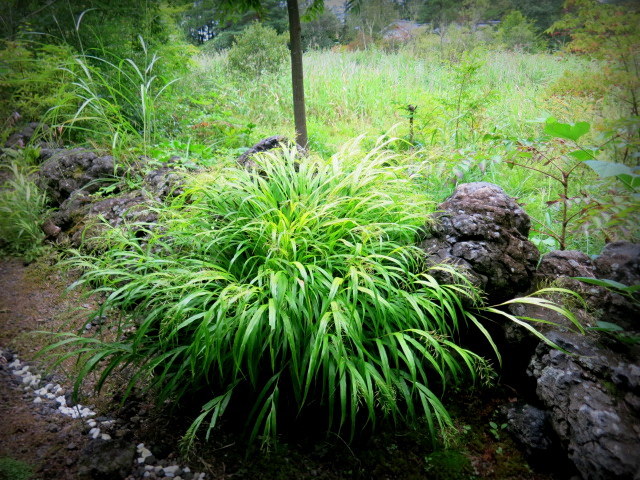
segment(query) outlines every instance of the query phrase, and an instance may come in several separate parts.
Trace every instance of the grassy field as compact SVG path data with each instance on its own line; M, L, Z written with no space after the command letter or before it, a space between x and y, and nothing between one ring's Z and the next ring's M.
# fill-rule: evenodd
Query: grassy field
M399 138L389 146L398 154L397 161L406 165L414 178L439 202L450 194L457 183L469 181L489 181L499 185L522 202L529 214L554 230L554 213L545 203L558 197L558 184L551 178L525 169L511 168L504 161L511 150L486 139L487 133L527 142L542 138L545 118L553 117L562 123L589 122L592 130L581 140L581 146L596 143L606 115L616 106L587 92L582 96L571 95L564 76L599 68L598 64L568 55L479 50L463 55L459 62L442 61L436 51L412 48L392 53L376 50L354 51L311 51L305 55L307 111L311 151L326 158L338 152L342 146L359 137L358 148L368 150L381 140ZM198 142L211 147L220 157L233 157L239 151L234 148L247 146L267 136L278 134L293 136L289 75L287 70L249 80L237 76L227 68L225 53L196 55L194 69L178 81L166 101L181 105L176 122L184 127L176 133L184 144ZM603 244L603 235L591 235L584 229L571 236L570 247L596 254ZM587 168L581 168L571 185L572 193L596 180L596 175ZM534 239L543 251L557 247L557 242L534 232ZM415 106L412 132L410 128L408 105Z

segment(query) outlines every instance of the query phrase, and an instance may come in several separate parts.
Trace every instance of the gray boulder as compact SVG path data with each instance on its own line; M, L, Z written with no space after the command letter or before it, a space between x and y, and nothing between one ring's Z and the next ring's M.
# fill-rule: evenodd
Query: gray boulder
M545 411L528 404L524 404L508 409L506 413L509 432L525 447L526 454L531 457L536 457L540 458L544 455L554 455L558 453L554 451L554 436L550 422L550 415Z
M42 149L41 155L44 160L38 173L37 185L45 190L49 197L56 205L60 205L76 191L82 189L87 193L93 193L99 190L103 185L102 180L122 174L117 170L113 157L109 155L100 156L96 152L81 148L74 149Z
M554 433L547 438L557 437L564 451L584 479L640 479L640 392L640 345L638 341L640 301L603 287L579 281L570 277L607 278L631 285L639 285L638 257L640 246L626 243L609 244L594 260L580 252L560 251L547 253L541 260L535 279L542 286L552 283L579 292L586 301L586 305L564 299L564 306L568 306L585 327L599 327L581 334L559 315L532 305L517 305L511 313L550 321L556 324L540 326L547 338L565 350L553 349L543 342L538 344L530 360L527 373L535 382L536 403L540 403L549 419ZM523 347L531 340L525 335L514 335L507 330L507 340L520 342L512 350L523 355L530 351ZM616 325L623 330L601 332L601 322ZM529 451L528 439L531 435L520 434L516 428L516 436ZM558 297L553 300L563 302L562 298Z
M106 228L126 225L128 229L140 236L146 235L145 230L158 219L154 209L157 204L155 200L140 190L137 190L103 199L95 199L81 191L75 193L65 201L55 213L44 222L43 229L51 238L63 243L70 242L74 247L84 246L91 249L100 248L93 240L102 234Z
M606 245L602 252L594 261L595 268L597 277L609 279L628 285L638 284L640 281L640 244L636 244L628 242L614 242Z
M471 281L485 291L490 302L504 301L526 291L530 286L539 256L537 248L527 239L530 227L530 219L521 207L499 187L493 184L484 182L461 184L450 197L438 207L439 212L425 228L425 235L419 245L429 254L435 262L449 262L465 268Z
M100 440L95 440L88 443L82 452L78 465L78 478L81 480L109 480L126 478L132 472L135 456L135 446L128 442L121 440L112 440L108 441Z
M640 479L640 396L640 368L637 363L637 355L624 357L598 345L594 339L571 332L552 331L546 335L567 352L552 349L545 344L540 344L530 363L528 373L536 380L536 395L548 410L552 426L568 456L584 479L594 480L623 479Z
M45 124L37 122L31 122L25 126L19 131L12 134L5 143L5 147L17 149L18 148L23 148L28 145L33 137L38 133L45 133L49 131L49 127ZM15 111L13 115L18 115L18 119L21 117Z

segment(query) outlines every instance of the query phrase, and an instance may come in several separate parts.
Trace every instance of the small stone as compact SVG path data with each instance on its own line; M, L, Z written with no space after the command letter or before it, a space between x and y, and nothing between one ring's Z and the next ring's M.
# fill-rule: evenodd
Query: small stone
M144 463L147 465L152 465L156 463L156 460L155 456L151 454L145 457L144 458Z
M38 403L42 403L42 398L38 396L34 398L33 403L40 404Z
M111 440L111 436L109 434L105 433L104 432L101 436L102 440L109 441L107 440Z
M182 471L178 465L171 465L173 466L168 466L164 468L165 474L167 477L170 473L172 477L173 476L179 475Z
M93 428L97 426L97 422L95 420L91 419L87 421L87 423L89 426L89 427Z
M58 425L54 424L50 424L47 428L48 431L53 433L57 433L60 429L60 428Z
M65 447L69 450L73 450L77 449L77 445L75 443L71 442Z
M148 449L145 447L143 447L138 450L140 454L140 457L145 458L149 456L152 456L152 452Z

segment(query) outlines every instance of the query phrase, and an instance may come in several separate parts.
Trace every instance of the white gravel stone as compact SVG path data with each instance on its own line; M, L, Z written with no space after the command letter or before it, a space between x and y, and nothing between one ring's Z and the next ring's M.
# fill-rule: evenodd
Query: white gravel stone
M145 445L144 443L139 443L141 444L138 444L136 448L137 448L138 452L139 451L143 448L146 446Z
M168 474L171 474L171 476L175 476L180 468L178 465L174 465L170 466L164 467L165 475L168 476Z
M139 449L140 457L144 459L145 458L152 455L152 452L146 448L144 447L143 447Z
M97 422L93 419L91 419L87 421L87 424L92 428L96 427L97 426Z
M33 399L33 403L40 404L38 403L42 403L42 398L38 396Z
M66 402L66 398L62 395L55 398L56 402L60 404L60 406L66 407L67 406Z
M111 440L111 436L108 434L104 433L102 434L101 435L101 439L106 441Z

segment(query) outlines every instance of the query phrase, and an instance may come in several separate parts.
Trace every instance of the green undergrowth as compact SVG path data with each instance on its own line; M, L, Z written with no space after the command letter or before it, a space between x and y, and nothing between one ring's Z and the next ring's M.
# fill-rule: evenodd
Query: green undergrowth
M7 176L0 190L0 250L2 254L20 256L30 261L38 257L43 252L45 235L41 228L42 223L46 213L49 209L47 195L34 182L33 175L38 168L28 163L33 151L27 150L19 153L8 151L14 153L14 158L9 159L7 163L0 164L0 168L6 172ZM9 157L9 152L4 155Z
M32 479L34 474L32 466L24 462L8 457L2 457L0 460L0 480L28 480Z
M372 428L383 419L403 426L423 418L432 437L451 428L452 421L440 397L444 390L469 382L489 382L493 372L486 359L456 343L460 329L474 329L496 348L481 320L486 315L502 315L546 341L531 325L501 310L510 303L522 301L557 310L575 321L571 314L541 298L517 299L495 307L484 306L480 293L452 266L429 264L425 253L414 245L432 204L381 146L365 156L344 152L327 162L313 157L297 158L294 150L259 156L257 170L229 167L196 182L168 207L159 211L163 229L150 228L145 236L133 235L124 228L113 229L102 241L104 248L94 255L75 252L67 263L85 272L76 284L105 297L97 316L116 311L126 313L107 336L86 337L62 332L44 354L65 346L73 349L56 361L80 354L76 388L95 370L99 388L110 375L127 366L131 374L124 398L138 385L147 385L159 402L169 401L175 405L198 399L201 411L184 435L186 447L203 431L207 439L227 410L242 411L248 440L270 445L276 440L279 426L312 415L320 428L351 438L363 428ZM444 274L449 282L435 280Z

